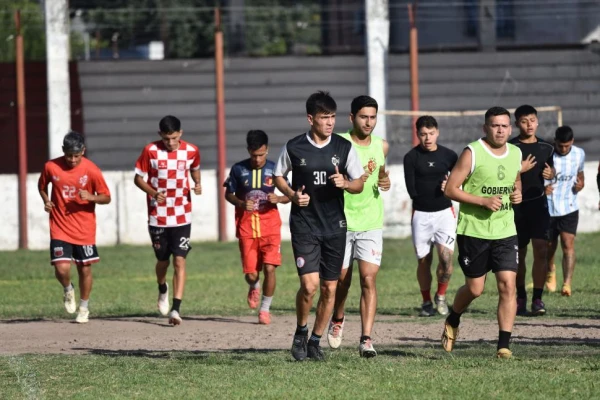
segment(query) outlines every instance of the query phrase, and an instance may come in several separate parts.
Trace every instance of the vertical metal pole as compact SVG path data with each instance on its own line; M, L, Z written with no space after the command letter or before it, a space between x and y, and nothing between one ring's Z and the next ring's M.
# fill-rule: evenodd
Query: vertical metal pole
M408 4L408 9L410 29L410 56L409 60L410 66L410 80L411 102L411 111L417 111L420 109L419 102L419 90L418 67L418 37L416 25L415 7L413 3ZM412 134L412 143L414 147L419 143L415 126L416 121L418 117L413 115L411 128Z
M20 12L18 9L14 15L16 31L16 75L17 97L18 131L18 186L19 208L19 249L28 249L28 231L27 208L27 152L26 129L25 87L24 56L23 38L21 34L21 25Z
M224 88L223 37L223 33L221 27L221 20L220 7L215 8L215 82L217 119L216 123L217 129L217 157L218 161L217 172L218 217L218 235L219 241L227 241L226 220L226 205L223 193L223 183L225 178L226 158L225 101Z

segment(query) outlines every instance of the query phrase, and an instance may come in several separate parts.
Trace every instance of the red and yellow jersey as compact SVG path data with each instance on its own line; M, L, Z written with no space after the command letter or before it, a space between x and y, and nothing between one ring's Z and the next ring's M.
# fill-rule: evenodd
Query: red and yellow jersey
M86 200L82 200L79 194L80 190L86 190L91 194L102 194L110 196L110 192L99 168L92 162L84 157L79 165L74 168L67 166L64 156L46 162L38 182L39 190L47 188L48 184L52 184L50 199L54 203L54 207L50 213L50 235L52 239L62 240L75 245L90 245L96 243L96 226L95 203Z
M224 185L227 191L234 194L241 200L250 200L254 201L254 211L247 211L237 206L235 210L236 234L236 238L255 238L273 235L280 235L281 225L281 219L276 205L268 202L268 193L274 193L275 189L273 173L275 165L272 161L267 160L266 164L261 169L253 169L250 164L250 160L248 159L235 164L231 169L229 176Z

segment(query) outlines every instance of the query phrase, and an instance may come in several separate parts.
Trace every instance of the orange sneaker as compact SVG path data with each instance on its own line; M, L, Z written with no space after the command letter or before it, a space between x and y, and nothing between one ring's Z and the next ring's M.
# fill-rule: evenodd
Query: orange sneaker
M256 309L258 306L260 299L260 290L258 289L253 288L249 288L247 299L248 304L251 309Z
M271 315L269 311L260 311L258 315L259 324L265 325L269 325L271 322Z
M570 297L572 293L571 292L571 286L569 285L563 284L561 292L561 295L566 297Z
M556 291L556 273L557 272L553 271L547 273L546 282L545 281L546 288L549 292L553 292L552 293Z

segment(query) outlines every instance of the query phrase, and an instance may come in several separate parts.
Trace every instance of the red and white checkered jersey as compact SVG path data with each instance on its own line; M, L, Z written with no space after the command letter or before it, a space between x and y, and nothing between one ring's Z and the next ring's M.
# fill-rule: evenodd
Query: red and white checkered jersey
M190 170L198 170L200 166L200 154L197 147L180 139L179 149L168 151L161 140L149 144L144 148L135 165L135 173L141 176L147 176L147 183L156 190L165 194L166 202L159 203L149 195L147 196L148 214L149 218L148 225L157 227L172 227L186 225L191 223L191 214L192 206L188 175Z

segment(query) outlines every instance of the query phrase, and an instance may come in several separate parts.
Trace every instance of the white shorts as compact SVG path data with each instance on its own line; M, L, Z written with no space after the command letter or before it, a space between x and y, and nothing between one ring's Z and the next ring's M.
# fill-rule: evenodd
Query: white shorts
M348 269L355 259L365 261L380 266L381 262L383 242L382 229L378 229L376 230L365 231L361 232L347 231L346 236L346 245L343 265L343 269Z
M442 245L454 251L454 244L456 237L456 217L453 207L448 208L440 211L432 212L414 211L412 218L412 238L417 258L419 259L423 258L429 254L434 243Z

